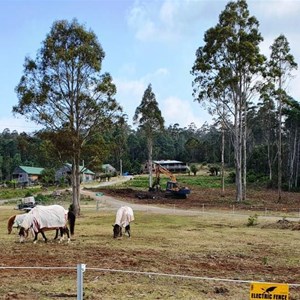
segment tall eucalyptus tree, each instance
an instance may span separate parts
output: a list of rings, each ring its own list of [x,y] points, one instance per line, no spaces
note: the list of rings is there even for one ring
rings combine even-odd
[[[222,117],[230,114],[230,118],[224,118],[224,126],[226,123],[227,128],[232,130],[236,173],[236,201],[241,201],[245,198],[246,192],[246,152],[244,151],[246,146],[247,115],[248,103],[255,93],[258,81],[257,76],[261,72],[261,67],[265,59],[260,53],[259,48],[259,44],[263,40],[258,30],[259,24],[256,18],[250,15],[246,0],[239,0],[229,2],[219,16],[219,21],[217,25],[207,30],[204,37],[205,44],[197,49],[195,62],[191,72],[195,77],[193,84],[193,95],[196,101],[203,103],[208,102],[212,112]]]
[[[271,46],[271,52],[270,59],[268,63],[268,79],[273,85],[275,96],[276,96],[278,113],[278,179],[278,200],[281,201],[282,185],[282,114],[283,104],[287,99],[287,95],[286,90],[288,82],[292,75],[292,71],[297,68],[297,64],[295,61],[293,56],[290,52],[290,47],[287,38],[283,35],[278,36],[274,42]]]
[[[133,119],[134,123],[139,125],[140,129],[145,133],[147,141],[148,157],[149,181],[149,188],[152,188],[152,168],[153,142],[154,134],[158,131],[162,131],[164,128],[164,119],[158,106],[158,102],[157,101],[154,93],[152,90],[151,84],[149,84],[143,95],[140,105],[136,108],[135,113]]]
[[[24,67],[24,73],[16,89],[19,100],[19,104],[13,107],[14,113],[18,113],[42,125],[48,130],[55,132],[58,137],[64,138],[65,146],[69,151],[72,164],[72,203],[76,213],[80,214],[80,160],[83,146],[96,133],[101,132],[103,128],[115,122],[122,110],[114,98],[116,88],[109,73],[101,74],[102,63],[105,54],[94,32],[86,29],[75,20],[70,22],[63,20],[55,22],[37,54],[36,59],[26,57]]]

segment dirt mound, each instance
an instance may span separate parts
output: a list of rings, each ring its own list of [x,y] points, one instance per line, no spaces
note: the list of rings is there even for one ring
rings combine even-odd
[[[300,224],[299,222],[291,221],[285,218],[279,220],[275,223],[269,224],[262,226],[262,228],[266,228],[281,229],[299,230],[300,230]]]

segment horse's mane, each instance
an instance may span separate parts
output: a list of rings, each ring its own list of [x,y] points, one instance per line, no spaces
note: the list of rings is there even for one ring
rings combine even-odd
[[[16,217],[16,215],[11,216],[8,220],[7,228],[8,230],[8,234],[10,234],[12,230],[13,225]]]

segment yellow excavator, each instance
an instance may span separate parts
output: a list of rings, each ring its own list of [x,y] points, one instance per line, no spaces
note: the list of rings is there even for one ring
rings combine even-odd
[[[157,163],[155,163],[155,173],[156,177],[153,183],[152,187],[152,191],[159,190],[160,188],[160,174],[163,174],[169,177],[170,179],[167,183],[165,195],[165,197],[180,198],[187,198],[187,195],[190,194],[190,189],[187,187],[183,187],[179,186],[179,185],[174,174],[164,167]]]

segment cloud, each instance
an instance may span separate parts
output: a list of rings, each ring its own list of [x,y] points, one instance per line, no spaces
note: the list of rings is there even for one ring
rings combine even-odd
[[[8,128],[10,131],[11,132],[15,130],[20,133],[21,132],[32,132],[41,129],[41,127],[34,123],[26,120],[25,118],[21,117],[16,118],[12,116],[13,117],[1,117],[0,120],[0,132]]]
[[[300,5],[299,1],[291,0],[279,0],[259,1],[255,1],[251,0],[253,1],[249,1],[249,5],[250,5],[258,12],[262,12],[264,18],[289,18],[294,17],[294,16],[298,17],[300,12]],[[285,20],[288,21],[288,19]]]
[[[128,26],[135,31],[135,36],[138,40],[151,42],[154,41],[163,41],[168,42],[181,40],[182,38],[187,36],[197,28],[196,24],[202,22],[212,12],[212,8],[217,6],[213,3],[207,3],[203,1],[196,1],[182,0],[180,1],[168,0],[162,1],[136,1],[129,12],[127,18]],[[221,5],[218,0],[218,5]]]
[[[126,95],[130,95],[134,97],[139,96],[144,92],[145,88],[145,84],[143,80],[127,80],[117,79],[116,78],[115,83],[117,87],[117,93],[119,94]]]
[[[142,99],[144,93],[149,83],[158,82],[170,74],[167,68],[158,68],[152,72],[148,73],[141,77],[137,79],[128,79],[124,77],[118,77],[114,79],[114,83],[116,84],[117,88],[117,100],[123,108],[127,108],[126,109],[125,113],[128,114],[129,123],[131,123],[132,118],[134,114],[136,107],[138,107]],[[159,95],[154,91],[157,97]]]
[[[159,68],[151,72],[146,74],[140,78],[139,79],[129,80],[126,78],[116,78],[114,81],[117,87],[117,89],[118,93],[123,94],[129,94],[133,96],[141,96],[144,92],[149,83],[153,82],[151,81],[161,80],[161,78],[167,76],[169,73],[168,69],[164,68]]]
[[[204,121],[203,116],[200,116],[200,105],[196,103],[191,103],[193,102],[183,100],[177,97],[171,96],[163,100],[161,110],[162,114],[165,119],[166,127],[170,124],[174,124],[178,123],[183,127],[188,127],[192,122],[199,128],[203,125]]]

